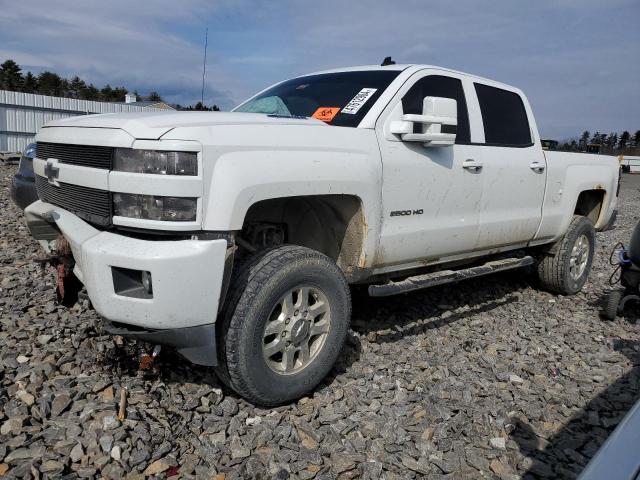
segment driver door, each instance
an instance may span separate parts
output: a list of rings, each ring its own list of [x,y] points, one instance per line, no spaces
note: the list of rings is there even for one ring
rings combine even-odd
[[[376,261],[378,266],[390,265],[420,261],[433,261],[474,250],[479,232],[480,208],[482,193],[482,169],[470,167],[481,161],[479,147],[470,145],[473,131],[470,124],[465,93],[465,83],[463,78],[433,70],[424,70],[414,75],[401,89],[380,117],[376,126],[382,156],[383,170],[383,186],[382,193],[383,215],[380,245]],[[388,131],[393,120],[400,120],[403,114],[422,114],[423,99],[427,96],[450,98],[456,99],[458,121],[455,146],[425,147],[423,143],[405,141]]]

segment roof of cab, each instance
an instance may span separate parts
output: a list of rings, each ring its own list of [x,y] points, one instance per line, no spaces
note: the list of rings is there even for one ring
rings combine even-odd
[[[450,68],[426,64],[394,64],[385,66],[377,65],[367,65],[346,67],[331,69],[309,73],[308,75],[354,71],[373,71],[382,70],[402,71],[410,69],[414,71],[418,71],[424,69],[433,69],[465,76],[482,82],[490,83],[496,85],[501,85],[510,89],[514,89],[513,86],[491,79],[468,73],[455,70]]]

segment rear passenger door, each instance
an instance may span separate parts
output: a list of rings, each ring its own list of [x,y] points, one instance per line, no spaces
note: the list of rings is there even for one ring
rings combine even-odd
[[[518,91],[482,83],[474,82],[473,89],[482,119],[484,138],[481,149],[483,186],[481,203],[479,232],[475,249],[480,250],[509,245],[524,244],[534,237],[541,221],[543,200],[546,181],[546,163],[528,105]]]

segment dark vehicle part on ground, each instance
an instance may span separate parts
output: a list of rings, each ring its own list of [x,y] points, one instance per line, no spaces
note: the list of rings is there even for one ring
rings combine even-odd
[[[640,221],[636,226],[632,234],[628,249],[622,244],[617,244],[611,254],[610,263],[616,267],[616,268],[610,279],[610,285],[620,284],[622,288],[616,288],[609,293],[602,314],[603,317],[610,320],[614,320],[618,315],[622,315],[625,307],[626,303],[633,300],[640,301]]]
[[[580,476],[578,480],[597,480],[605,478],[613,478],[623,480],[637,480],[640,476],[640,456],[637,449],[640,444],[640,400],[635,405],[624,418],[592,459]]]
[[[27,206],[36,201],[38,197],[35,185],[35,176],[33,168],[33,160],[36,150],[36,143],[28,144],[19,161],[19,168],[12,181],[11,190],[11,197],[14,202],[20,209],[24,210]]]

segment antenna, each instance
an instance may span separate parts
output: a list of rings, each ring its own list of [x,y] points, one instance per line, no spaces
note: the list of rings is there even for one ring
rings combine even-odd
[[[208,28],[206,28],[205,37],[204,55],[203,66],[202,86],[201,95],[201,102],[204,107],[204,89],[205,85],[206,65],[207,52],[208,38]]]

